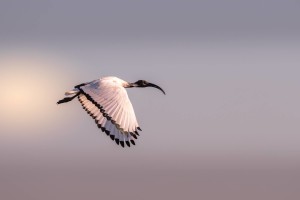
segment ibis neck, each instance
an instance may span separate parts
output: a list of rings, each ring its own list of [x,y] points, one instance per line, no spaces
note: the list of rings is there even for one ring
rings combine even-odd
[[[137,86],[133,83],[131,83],[127,82],[123,84],[124,89],[125,88],[130,88],[135,87]]]

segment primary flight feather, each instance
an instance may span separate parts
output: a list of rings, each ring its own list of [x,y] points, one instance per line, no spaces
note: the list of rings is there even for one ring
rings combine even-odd
[[[57,104],[65,103],[70,101],[77,97],[83,107],[95,120],[97,126],[119,145],[120,144],[123,148],[125,144],[130,148],[130,144],[135,145],[135,140],[139,135],[138,131],[141,131],[136,118],[133,107],[130,101],[125,88],[140,87],[153,87],[159,89],[165,94],[164,90],[158,86],[152,83],[150,83],[144,80],[140,80],[134,83],[130,83],[116,77],[105,77],[75,86],[74,89],[65,93],[66,97],[63,99],[57,102]]]

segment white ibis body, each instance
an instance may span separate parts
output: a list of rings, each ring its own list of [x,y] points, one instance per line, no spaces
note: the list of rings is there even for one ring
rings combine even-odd
[[[159,89],[165,94],[164,90],[158,86],[144,80],[140,80],[134,83],[130,83],[116,77],[105,77],[75,86],[74,89],[65,93],[66,97],[63,99],[57,102],[57,104],[65,103],[70,101],[77,97],[82,106],[93,118],[100,129],[119,145],[120,144],[123,148],[125,144],[130,148],[130,144],[135,145],[135,140],[139,135],[138,131],[141,131],[136,118],[133,108],[126,91],[125,88],[140,87],[153,87]]]

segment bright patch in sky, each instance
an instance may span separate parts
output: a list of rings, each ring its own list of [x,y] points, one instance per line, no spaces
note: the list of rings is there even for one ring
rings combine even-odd
[[[45,125],[44,123],[55,116],[54,114],[53,107],[55,106],[56,98],[59,98],[55,95],[59,90],[60,80],[59,76],[63,76],[62,71],[58,71],[58,61],[54,62],[53,59],[48,58],[39,54],[29,53],[21,53],[13,53],[2,55],[0,57],[0,72],[1,76],[0,81],[1,100],[0,109],[0,124],[2,128],[6,126],[6,131],[1,131],[2,133],[7,132],[11,133],[14,132],[23,132],[24,129],[33,129],[37,127]]]

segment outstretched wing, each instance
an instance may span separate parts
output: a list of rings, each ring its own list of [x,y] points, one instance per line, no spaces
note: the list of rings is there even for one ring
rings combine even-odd
[[[141,130],[138,125],[134,111],[134,110],[124,87],[119,82],[115,82],[111,80],[103,79],[105,80],[100,79],[91,82],[77,87],[80,91],[78,98],[83,107],[94,119],[99,128],[108,135],[109,135],[112,140],[124,147],[124,143],[125,144],[130,147],[130,143],[134,145],[135,143],[133,139],[137,139],[138,134],[138,130]]]

